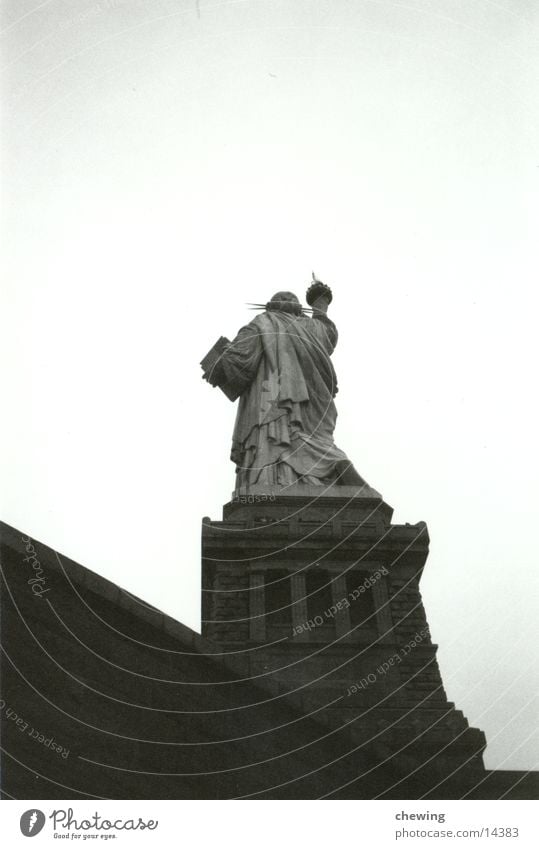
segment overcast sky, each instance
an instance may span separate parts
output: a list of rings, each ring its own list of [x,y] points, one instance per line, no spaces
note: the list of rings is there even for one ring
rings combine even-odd
[[[4,378],[4,520],[113,581],[198,630],[201,517],[217,519],[235,484],[229,451],[236,406],[201,380],[198,362],[220,335],[231,337],[252,317],[244,302],[267,300],[277,290],[290,289],[303,299],[312,270],[335,291],[330,313],[341,335],[333,360],[339,377],[337,443],[395,511],[395,522],[428,523],[432,546],[421,587],[448,697],[487,735],[489,768],[532,768],[539,759],[534,730],[533,679],[537,578],[537,261],[539,8],[534,0],[411,0],[405,3],[368,0],[199,0],[3,0],[1,45],[4,74],[3,152],[4,312],[1,336],[12,373]]]

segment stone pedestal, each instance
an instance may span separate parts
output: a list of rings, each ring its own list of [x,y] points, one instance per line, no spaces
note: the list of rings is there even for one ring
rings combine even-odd
[[[427,557],[429,540],[426,523],[391,525],[392,509],[370,488],[359,497],[356,489],[340,487],[319,496],[320,489],[296,488],[295,493],[237,493],[223,509],[223,521],[202,520],[202,605],[203,635],[242,662],[245,676],[255,683],[271,679],[285,698],[301,699],[302,710],[329,728],[348,728],[351,747],[357,747],[359,764],[390,765],[396,784],[413,781],[419,786],[450,781],[473,782],[483,769],[484,733],[469,727],[465,717],[446,698],[419,590],[421,574]]]

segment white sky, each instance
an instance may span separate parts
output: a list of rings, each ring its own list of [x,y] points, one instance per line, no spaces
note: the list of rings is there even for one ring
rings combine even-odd
[[[427,520],[432,543],[421,587],[448,695],[488,737],[487,766],[531,769],[539,759],[534,741],[533,674],[535,626],[537,481],[536,348],[539,7],[531,0],[411,0],[407,3],[355,0],[192,2],[181,0],[4,0],[1,44],[4,67],[3,204],[5,303],[2,339],[12,372],[5,379],[3,519],[198,629],[201,517],[217,518],[235,483],[229,453],[235,406],[201,380],[198,362],[220,334],[230,337],[252,317],[244,302],[265,301],[277,290],[292,289],[302,298],[312,269],[335,290],[331,313],[341,334],[334,360],[340,385],[336,442],[395,509],[396,522]]]

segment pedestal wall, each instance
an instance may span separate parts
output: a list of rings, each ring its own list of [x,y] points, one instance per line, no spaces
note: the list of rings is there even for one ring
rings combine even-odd
[[[419,587],[430,543],[426,523],[391,525],[392,509],[378,497],[303,497],[256,494],[237,498],[224,507],[222,521],[203,520],[203,573],[202,634],[228,651],[238,650],[246,673],[254,681],[269,679],[277,683],[280,692],[300,697],[305,711],[331,727],[348,727],[351,740],[377,752],[381,759],[394,761],[396,774],[410,769],[445,775],[482,770],[483,732],[470,728],[464,716],[447,700],[436,658],[437,646],[432,642]]]

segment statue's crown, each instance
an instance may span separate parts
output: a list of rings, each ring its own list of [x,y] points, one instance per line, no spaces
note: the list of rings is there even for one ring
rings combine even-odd
[[[266,305],[266,309],[273,311],[283,311],[298,315],[301,314],[302,310],[299,300],[294,293],[287,291],[281,291],[276,293]]]

